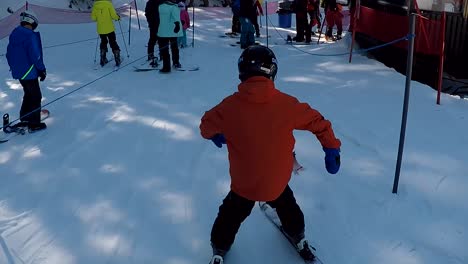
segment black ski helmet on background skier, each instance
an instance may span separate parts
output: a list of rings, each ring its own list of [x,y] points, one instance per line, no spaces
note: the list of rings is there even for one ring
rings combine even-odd
[[[38,20],[36,15],[33,11],[29,10],[24,10],[20,15],[20,22],[23,23],[27,23],[31,25],[33,30],[34,30],[37,28],[38,24]]]
[[[276,57],[272,50],[265,46],[259,45],[251,45],[244,50],[240,56],[238,62],[239,78],[242,82],[253,76],[263,76],[273,80],[275,79],[277,72],[277,62]]]

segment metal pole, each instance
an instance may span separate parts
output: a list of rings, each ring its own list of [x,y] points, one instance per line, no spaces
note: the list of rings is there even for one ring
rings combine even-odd
[[[195,29],[194,27],[195,23],[195,7],[196,6],[192,5],[192,47],[194,47],[194,39]]]
[[[269,19],[268,14],[268,2],[269,1],[265,0],[265,18],[266,34],[266,43],[268,48],[269,46],[269,30],[268,23]]]
[[[446,21],[446,12],[444,11],[441,18],[442,22],[441,23],[441,39],[439,59],[439,69],[438,90],[436,103],[440,106],[440,101],[442,85],[443,77],[444,61],[445,41]]]
[[[127,58],[131,57],[130,56],[127,48],[126,43],[124,36],[124,35],[121,24],[120,20],[118,20],[118,22],[120,29],[124,45],[127,55]]]
[[[94,57],[94,64],[96,64],[97,53],[98,49],[99,37],[97,37],[96,40],[95,54]]]
[[[130,7],[129,25],[129,30],[128,35],[129,33],[128,40],[128,45],[130,46],[131,28],[131,24],[132,10],[131,6]]]
[[[139,17],[137,4],[136,0],[134,0],[135,5],[135,9],[138,23],[139,30],[141,30],[140,22]]]
[[[410,90],[412,73],[413,59],[414,50],[415,32],[415,28],[416,14],[411,13],[409,18],[409,22],[410,38],[408,41],[408,47],[406,76],[406,80],[404,101],[402,117],[402,122],[401,126],[399,146],[395,175],[392,193],[397,193],[401,167],[402,157],[404,145],[406,126],[408,109]]]

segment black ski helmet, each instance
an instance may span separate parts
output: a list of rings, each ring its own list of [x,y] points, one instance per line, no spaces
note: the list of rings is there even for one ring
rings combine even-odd
[[[276,57],[272,50],[265,46],[259,45],[251,45],[244,50],[240,56],[238,62],[239,78],[242,82],[253,76],[263,76],[273,80],[275,79],[277,72],[277,62]]]

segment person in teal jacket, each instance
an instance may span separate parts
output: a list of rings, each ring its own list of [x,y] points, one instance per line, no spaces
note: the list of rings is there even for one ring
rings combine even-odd
[[[101,40],[100,47],[100,53],[101,57],[100,61],[100,65],[104,66],[108,61],[106,57],[107,49],[107,44],[109,43],[111,48],[114,55],[116,66],[119,66],[121,62],[120,53],[120,49],[117,43],[116,38],[115,30],[113,20],[120,21],[120,16],[116,12],[110,0],[95,0],[92,10],[91,17],[93,20],[97,22],[97,32],[99,35]]]
[[[170,45],[172,56],[172,61],[174,68],[181,68],[181,65],[179,61],[179,51],[177,43],[177,38],[183,36],[181,28],[180,14],[180,10],[177,4],[177,0],[165,0],[159,7],[159,12],[160,22],[158,30],[158,40],[160,52],[160,55],[163,61],[163,66],[160,72],[163,73],[169,73],[171,69],[170,63],[171,59],[169,51],[169,47]]]

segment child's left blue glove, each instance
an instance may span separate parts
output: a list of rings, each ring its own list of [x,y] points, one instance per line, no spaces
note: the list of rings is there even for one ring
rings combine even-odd
[[[218,134],[215,135],[211,138],[210,138],[217,147],[220,148],[222,147],[222,144],[226,144],[226,140],[223,134],[218,133]]]
[[[339,171],[340,165],[340,148],[326,148],[324,147],[323,149],[325,153],[325,163],[327,171],[331,174],[335,174]]]

